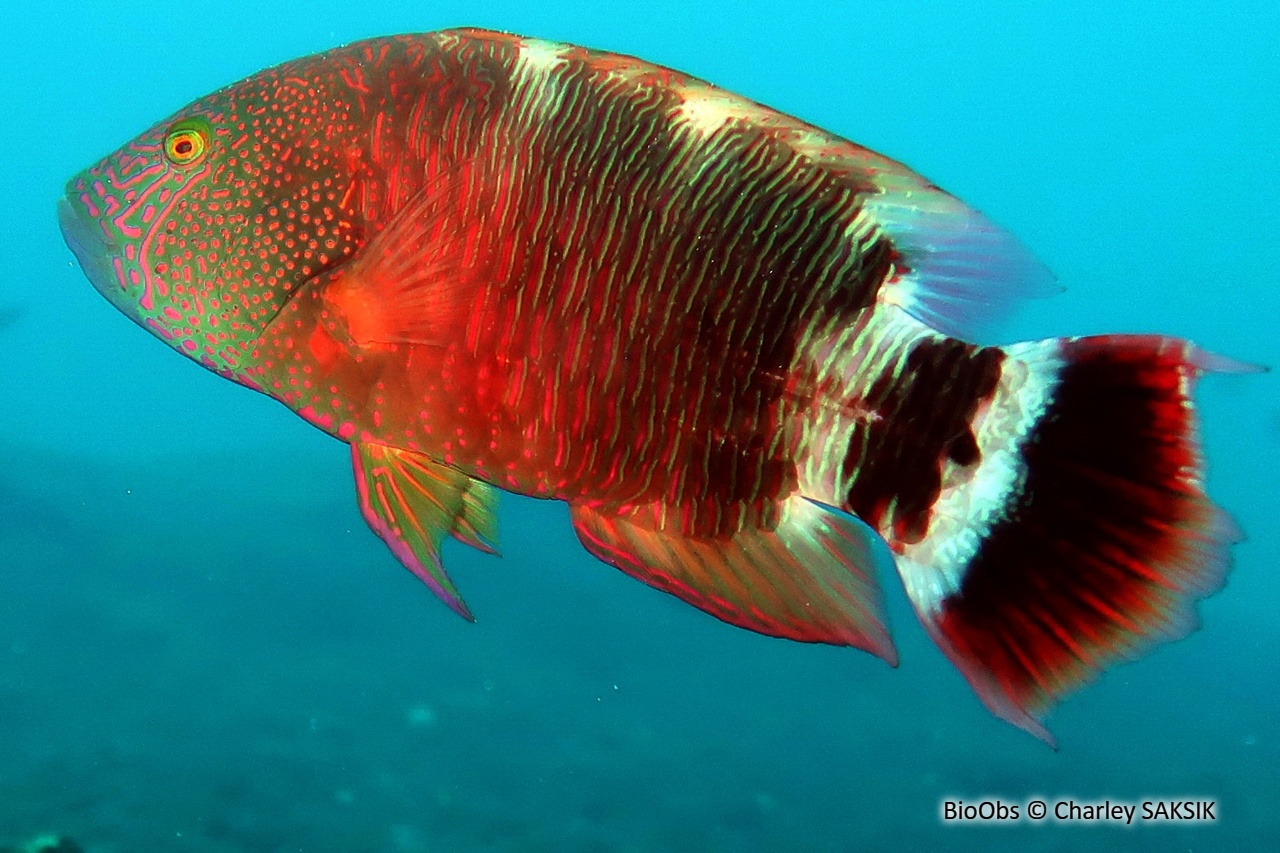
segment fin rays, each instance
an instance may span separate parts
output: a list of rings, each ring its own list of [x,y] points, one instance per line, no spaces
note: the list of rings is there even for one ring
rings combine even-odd
[[[1235,526],[1203,493],[1202,461],[1189,393],[1203,362],[1191,345],[1173,339],[1114,336],[1053,341],[1013,348],[1018,357],[1035,359],[1037,350],[1058,352],[1060,366],[1052,377],[1044,373],[1045,403],[1023,436],[1012,435],[1022,473],[1006,494],[976,549],[962,557],[954,585],[931,583],[940,567],[917,564],[910,553],[898,564],[913,604],[929,632],[994,714],[1052,743],[1041,719],[1056,703],[1116,663],[1137,658],[1156,645],[1183,637],[1197,625],[1196,602],[1224,584],[1229,546],[1239,539]],[[918,556],[939,552],[925,542]]]
[[[336,274],[325,290],[324,299],[343,318],[350,338],[361,346],[384,344],[414,344],[440,346],[458,339],[470,316],[477,285],[473,269],[480,260],[467,250],[469,230],[457,222],[466,203],[465,173],[457,167],[442,178],[416,192],[351,263]]]
[[[373,443],[352,443],[352,456],[360,509],[371,529],[381,537],[398,559],[456,613],[473,622],[474,618],[441,564],[439,548],[445,533],[488,553],[495,553],[497,491],[491,486],[419,454]]]
[[[581,542],[594,556],[729,623],[761,633],[797,640],[855,646],[896,664],[896,654],[884,624],[876,567],[889,563],[887,550],[876,534],[852,517],[837,514],[795,495],[784,502],[781,520],[774,530],[748,529],[719,538],[693,536],[662,526],[663,508],[651,504],[613,514],[577,505],[572,508],[573,524]]]

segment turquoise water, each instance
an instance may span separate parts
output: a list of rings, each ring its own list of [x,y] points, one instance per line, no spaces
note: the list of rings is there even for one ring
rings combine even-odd
[[[1234,358],[1280,367],[1280,210],[1273,153],[1280,124],[1280,6],[1262,2],[995,4],[792,3],[721,7],[384,3],[375,10],[318,2],[308,10],[242,3],[208,8],[139,1],[127,6],[62,3],[24,10],[0,66],[10,87],[0,134],[8,272],[0,291],[0,445],[0,849],[45,832],[61,832],[92,853],[290,851],[984,850],[1001,844],[1029,849],[1208,850],[1280,847],[1280,645],[1276,631],[1280,393],[1277,374],[1210,378],[1200,389],[1212,493],[1248,531],[1226,590],[1202,605],[1203,630],[1137,664],[1116,668],[1051,716],[1058,753],[988,715],[920,629],[891,578],[890,611],[903,664],[895,671],[859,652],[770,640],[728,627],[589,559],[573,539],[564,507],[507,497],[502,508],[503,560],[455,547],[445,557],[479,622],[469,626],[436,603],[365,528],[354,505],[346,451],[271,402],[198,369],[133,327],[88,286],[58,236],[53,205],[68,176],[187,101],[266,65],[366,36],[471,23],[631,53],[699,75],[904,160],[1016,232],[1057,274],[1066,292],[1028,306],[998,331],[1002,340],[1114,331],[1177,333]],[[948,825],[938,817],[944,798],[1007,803],[1205,798],[1218,802],[1216,823]]]

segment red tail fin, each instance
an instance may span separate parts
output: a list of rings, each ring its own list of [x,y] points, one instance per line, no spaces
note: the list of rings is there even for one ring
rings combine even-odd
[[[1228,566],[1228,546],[1241,537],[1230,519],[1206,498],[1191,389],[1203,371],[1240,367],[1201,352],[1183,341],[1160,337],[1106,336],[1010,346],[998,394],[974,422],[984,460],[971,482],[940,498],[927,539],[905,550],[902,573],[914,605],[933,636],[995,714],[1052,743],[1040,719],[1054,703],[1115,662],[1137,657],[1153,645],[1184,636],[1196,626],[1195,602],[1221,588]]]

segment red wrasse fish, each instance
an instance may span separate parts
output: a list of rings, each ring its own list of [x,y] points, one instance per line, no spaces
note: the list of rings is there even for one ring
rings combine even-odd
[[[350,444],[361,511],[398,558],[457,613],[471,615],[439,561],[445,535],[491,551],[498,489],[567,501],[580,542],[598,558],[727,622],[767,635],[858,647],[897,663],[882,611],[877,567],[894,565],[923,624],[993,713],[1049,741],[1042,719],[1055,701],[1110,665],[1191,630],[1196,602],[1222,585],[1236,528],[1205,496],[1191,386],[1204,371],[1237,367],[1172,337],[1112,336],[1059,339],[997,347],[974,344],[976,326],[1014,298],[1052,286],[1041,266],[984,217],[896,161],[706,83],[630,57],[474,29],[374,39],[277,66],[197,101],[71,180],[58,209],[62,232],[92,284],[123,313],[183,354],[228,378],[276,398],[314,426]]]

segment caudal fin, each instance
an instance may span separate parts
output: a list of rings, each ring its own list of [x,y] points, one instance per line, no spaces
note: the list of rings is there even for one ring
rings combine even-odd
[[[1191,393],[1195,380],[1205,371],[1242,369],[1180,340],[1159,337],[1107,336],[1045,341],[1008,347],[999,390],[973,423],[983,458],[970,481],[940,495],[928,536],[904,550],[899,566],[911,600],[931,634],[994,714],[1052,743],[1041,719],[1054,703],[1112,664],[1140,656],[1156,644],[1179,638],[1196,628],[1195,602],[1222,587],[1229,562],[1228,547],[1241,538],[1236,526],[1204,493],[1204,472]]]

